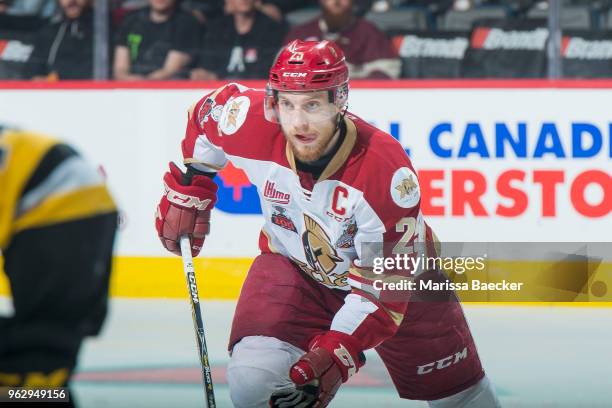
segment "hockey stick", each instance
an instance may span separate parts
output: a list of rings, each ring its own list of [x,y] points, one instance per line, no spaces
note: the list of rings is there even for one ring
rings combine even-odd
[[[198,348],[206,397],[207,408],[216,408],[211,371],[206,344],[204,329],[195,274],[191,252],[190,238],[186,235],[182,235],[180,241],[181,251],[185,274],[186,276],[192,310],[192,315]]]

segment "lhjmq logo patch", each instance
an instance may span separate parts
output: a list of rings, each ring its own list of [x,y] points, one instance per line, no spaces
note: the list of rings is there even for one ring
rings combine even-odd
[[[418,180],[416,174],[410,169],[406,167],[402,167],[395,172],[392,178],[390,189],[390,191],[393,201],[399,206],[403,208],[411,208],[418,204],[420,197],[420,189]]]
[[[231,135],[238,131],[238,130],[245,122],[250,105],[250,101],[248,97],[244,96],[240,96],[235,98],[231,98],[224,106],[221,115],[219,126],[221,132],[226,135]]]

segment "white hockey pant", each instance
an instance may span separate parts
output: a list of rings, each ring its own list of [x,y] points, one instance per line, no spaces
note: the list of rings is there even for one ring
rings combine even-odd
[[[232,402],[236,408],[267,408],[269,399],[272,393],[280,389],[292,387],[292,383],[288,377],[289,369],[305,352],[297,347],[272,337],[260,336],[250,336],[244,338],[233,347],[232,355],[227,370],[227,378]],[[431,408],[495,408],[500,406],[491,383],[486,376],[481,381],[469,388],[449,397],[427,402]]]

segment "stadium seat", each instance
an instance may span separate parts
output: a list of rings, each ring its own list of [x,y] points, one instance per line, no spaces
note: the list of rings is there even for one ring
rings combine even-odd
[[[560,23],[562,29],[575,29],[582,30],[592,28],[591,19],[591,11],[589,7],[585,6],[574,6],[566,5],[561,8]],[[527,14],[527,19],[548,19],[548,10],[532,9]]]
[[[608,30],[612,30],[612,8],[606,12],[603,19],[604,20],[602,29],[603,28]]]
[[[56,1],[52,0],[14,0],[14,1],[9,10],[9,14],[17,16],[24,16],[31,15],[46,18],[50,17],[57,11],[58,7]]]
[[[541,78],[545,76],[547,64],[546,46],[548,38],[548,31],[545,20],[521,20],[517,21],[499,20],[497,21],[483,21],[476,24],[471,34],[470,45],[463,60],[462,75],[469,78]]]
[[[504,19],[508,17],[508,8],[504,6],[481,6],[466,11],[450,10],[440,17],[438,24],[438,28],[442,30],[467,31],[472,29],[474,22],[484,19]]]
[[[374,12],[370,12],[366,14],[365,18],[376,25],[381,31],[400,30],[427,30],[428,15],[427,10],[421,7],[411,7],[409,8],[402,8],[380,13]]]
[[[433,31],[407,31],[401,32],[389,33],[392,42],[402,62],[401,78],[458,78],[461,74],[462,61],[469,44],[469,32]]]
[[[288,23],[291,27],[294,27],[305,23],[311,21],[321,14],[320,8],[312,8],[300,9],[290,12],[286,14],[286,19]]]
[[[36,32],[42,25],[45,21],[35,16],[31,16],[24,15],[20,16],[6,15],[0,15],[0,80],[5,79],[24,79],[28,78],[29,68],[33,51]]]
[[[563,76],[571,78],[612,78],[612,32],[607,30],[567,30],[563,32],[562,45]]]

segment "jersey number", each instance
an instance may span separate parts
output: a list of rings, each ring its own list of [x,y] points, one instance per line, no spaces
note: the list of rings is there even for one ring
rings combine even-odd
[[[408,246],[408,242],[411,240],[415,233],[416,229],[416,219],[413,217],[404,217],[399,220],[396,224],[395,228],[396,232],[400,233],[404,232],[402,236],[393,249],[393,254],[409,254],[414,252],[414,248],[412,246]]]

